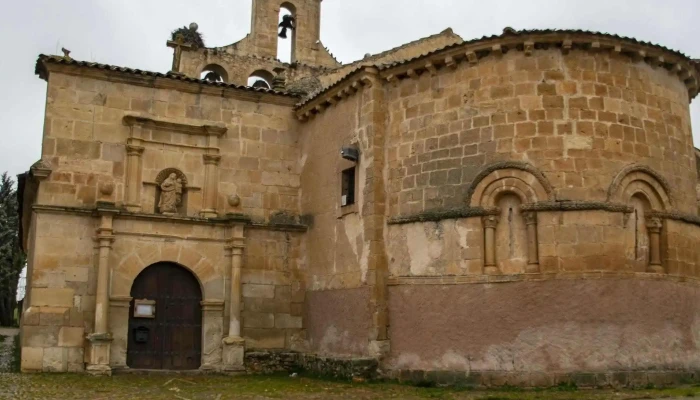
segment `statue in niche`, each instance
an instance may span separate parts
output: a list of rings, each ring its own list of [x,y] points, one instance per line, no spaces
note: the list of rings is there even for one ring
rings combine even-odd
[[[160,200],[158,206],[161,213],[167,215],[173,215],[177,214],[180,205],[182,201],[182,187],[183,189],[182,181],[175,173],[172,173],[161,183],[160,188],[161,189]]]

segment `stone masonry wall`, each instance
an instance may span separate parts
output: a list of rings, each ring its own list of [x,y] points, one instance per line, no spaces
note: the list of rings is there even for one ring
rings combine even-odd
[[[93,266],[96,252],[94,248],[93,235],[95,224],[89,217],[77,217],[66,215],[56,215],[38,214],[35,218],[35,242],[32,247],[29,256],[32,261],[31,274],[28,278],[29,307],[24,310],[22,325],[22,371],[44,371],[59,372],[83,370],[84,347],[84,334],[92,330],[94,318],[96,286],[96,274]]]
[[[239,194],[242,203],[240,210],[261,220],[278,211],[298,212],[299,171],[297,167],[298,153],[296,145],[298,132],[289,107],[263,103],[247,102],[212,94],[190,93],[172,89],[158,89],[62,74],[54,72],[50,75],[42,155],[54,168],[48,182],[42,183],[38,203],[83,207],[94,206],[96,200],[113,201],[120,205],[124,197],[126,158],[125,146],[130,130],[121,121],[126,114],[132,113],[186,123],[203,124],[224,123],[229,130],[219,141],[221,155],[217,212],[222,213],[230,211],[226,201],[228,195]],[[178,133],[166,138],[155,132],[148,140],[143,156],[143,180],[150,183],[163,168],[176,167],[189,174],[192,186],[201,186],[204,170],[201,152],[185,146],[160,144],[174,139],[178,143],[202,147],[202,143],[178,142]],[[143,185],[142,200],[144,210],[150,211],[148,185]],[[116,187],[111,195],[101,195],[98,186],[112,183]],[[197,207],[190,207],[188,213],[198,213]]]
[[[690,127],[687,89],[678,77],[642,62],[636,63],[627,57],[604,52],[572,51],[565,56],[560,50],[537,50],[529,57],[517,50],[501,56],[487,56],[474,66],[463,62],[454,70],[445,67],[433,75],[425,72],[415,79],[401,79],[396,86],[388,85],[389,129],[390,199],[391,215],[410,215],[426,210],[451,208],[463,206],[469,184],[484,166],[499,161],[513,160],[526,161],[541,170],[555,189],[556,199],[605,201],[608,188],[617,173],[629,163],[639,163],[649,166],[668,180],[680,212],[695,212],[695,164]]]
[[[242,295],[243,299],[242,316],[242,333],[246,341],[247,351],[277,349],[298,349],[304,342],[303,306],[305,293],[301,272],[304,266],[302,256],[302,236],[298,233],[278,232],[252,229],[247,232],[246,248],[244,255],[244,268],[242,272]]]

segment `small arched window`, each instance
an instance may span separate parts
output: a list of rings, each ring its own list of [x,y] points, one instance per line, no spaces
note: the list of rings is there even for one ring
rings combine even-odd
[[[275,76],[271,72],[264,70],[257,70],[249,76],[247,85],[254,88],[258,88],[271,89],[272,87],[272,82]]]
[[[219,82],[224,83],[228,82],[228,75],[226,71],[222,66],[215,64],[210,64],[205,66],[200,75],[200,79],[205,80],[211,82]]]
[[[283,24],[288,25],[291,16],[294,29],[285,29],[281,27],[279,32],[277,52],[277,58],[283,62],[292,63],[296,60],[294,58],[296,40],[297,26],[298,22],[296,16],[296,9],[292,3],[285,2],[280,5],[280,11],[278,20],[278,24]]]

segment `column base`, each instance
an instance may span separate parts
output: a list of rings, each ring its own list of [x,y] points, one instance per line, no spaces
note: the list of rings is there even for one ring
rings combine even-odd
[[[390,340],[373,340],[369,342],[369,352],[370,356],[378,359],[382,359],[388,355],[390,351]]]
[[[485,266],[484,269],[484,273],[488,275],[496,275],[500,274],[500,272],[496,266]]]
[[[110,365],[110,350],[112,339],[111,335],[108,333],[95,333],[87,335],[86,337],[90,343],[89,350],[89,361],[86,370],[90,375],[104,375],[111,376],[112,372],[112,369]]]
[[[222,361],[223,367],[223,371],[232,372],[245,370],[244,360],[245,348],[245,341],[243,338],[236,336],[230,336],[222,339],[223,346]]]
[[[646,272],[657,273],[661,274],[665,272],[663,266],[661,265],[649,265]]]
[[[538,273],[540,272],[540,268],[539,264],[528,264],[525,269],[525,272],[528,273]]]
[[[98,364],[98,365],[89,364],[86,368],[86,372],[91,375],[96,376],[112,376],[112,368],[107,365]]]
[[[200,212],[200,216],[204,218],[216,218],[218,217],[218,213],[214,210],[209,209],[205,209]]]

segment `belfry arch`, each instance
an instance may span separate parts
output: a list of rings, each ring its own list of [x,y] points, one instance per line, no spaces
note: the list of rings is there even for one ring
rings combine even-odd
[[[283,62],[294,63],[296,60],[296,52],[297,28],[299,23],[297,17],[297,10],[293,3],[285,2],[280,5],[280,9],[278,19],[278,26],[287,23],[286,21],[290,16],[292,19],[293,29],[280,28],[277,38],[277,59]]]

